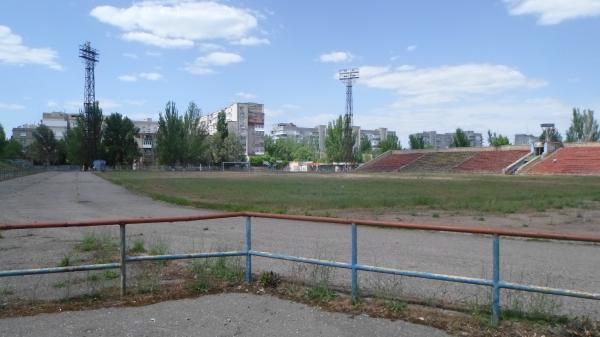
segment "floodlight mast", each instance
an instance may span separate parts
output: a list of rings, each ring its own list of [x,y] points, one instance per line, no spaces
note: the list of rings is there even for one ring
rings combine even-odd
[[[346,102],[345,117],[349,118],[351,127],[353,124],[353,103],[352,88],[354,80],[359,79],[359,68],[352,68],[350,69],[343,69],[339,71],[339,80],[346,84]]]
[[[82,45],[80,45],[79,50],[79,56],[83,61],[85,65],[85,73],[84,96],[84,111],[88,111],[89,107],[93,105],[95,101],[95,78],[94,73],[95,65],[98,61],[99,52],[95,49],[91,47],[91,43],[87,41]]]

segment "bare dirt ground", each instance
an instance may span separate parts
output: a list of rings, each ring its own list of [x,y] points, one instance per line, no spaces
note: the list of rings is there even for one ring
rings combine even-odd
[[[214,212],[170,205],[139,196],[89,173],[64,172],[41,174],[0,182],[0,223],[29,223],[33,221],[180,215]],[[359,262],[387,267],[487,278],[491,276],[491,241],[489,237],[361,227],[359,231]],[[596,268],[600,257],[600,246],[542,241],[502,239],[502,278],[511,281],[597,292],[600,287],[600,269]],[[348,261],[350,232],[348,226],[262,219],[253,219],[253,248],[258,250],[343,261]],[[2,269],[14,269],[56,266],[62,258],[70,254],[86,233],[95,232],[117,236],[117,226],[102,229],[64,229],[4,231],[0,240],[0,265]],[[169,252],[192,252],[241,248],[243,244],[243,219],[228,219],[219,221],[128,226],[128,241],[143,238],[148,246],[157,242],[167,247]],[[439,282],[360,273],[360,285],[363,292],[378,292],[419,299],[430,304],[459,303],[466,305],[485,304],[489,302],[489,290],[474,286],[448,284]],[[77,273],[68,275],[31,276],[0,279],[0,303],[18,298],[39,299],[63,298],[92,291],[97,285],[89,280],[89,273]],[[585,315],[594,319],[600,319],[600,302],[503,291],[502,302],[504,308],[531,310],[554,314]],[[281,274],[310,281],[310,270],[287,263],[255,258],[255,271],[273,270]],[[478,220],[474,214],[462,219],[441,213],[438,219],[428,215],[408,215],[413,218],[420,218],[429,223],[491,224],[493,219]],[[348,272],[331,270],[332,284],[347,287],[349,283]],[[510,226],[523,227],[523,217],[509,215]],[[532,221],[529,228],[543,228],[552,225],[541,222]],[[80,280],[71,287],[60,287],[64,282],[73,279]],[[407,218],[402,214],[380,215],[397,221],[396,217]],[[596,211],[589,210],[580,219],[593,216]]]
[[[533,230],[598,235],[600,231],[600,209],[563,209],[561,210],[549,210],[542,212],[532,212],[509,214],[494,214],[462,211],[458,212],[424,210],[404,212],[385,211],[381,212],[353,210],[335,212],[336,216],[341,217],[364,219],[374,219],[388,221],[399,221],[420,224],[454,224],[473,227],[484,226],[528,230]]]

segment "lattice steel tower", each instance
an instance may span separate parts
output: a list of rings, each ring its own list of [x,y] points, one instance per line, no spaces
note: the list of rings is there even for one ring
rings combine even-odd
[[[359,79],[359,71],[356,67],[351,69],[343,69],[339,71],[339,80],[346,84],[346,107],[345,112],[346,116],[350,121],[350,125],[353,126],[353,104],[352,87],[354,80]]]
[[[79,57],[82,58],[85,65],[85,74],[84,97],[84,111],[87,111],[89,107],[93,105],[95,101],[95,80],[94,73],[95,65],[98,61],[99,54],[97,50],[91,47],[91,43],[87,41],[82,45],[80,45],[79,50]]]

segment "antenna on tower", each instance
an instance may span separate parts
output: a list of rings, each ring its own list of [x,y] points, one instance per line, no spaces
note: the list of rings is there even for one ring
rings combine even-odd
[[[82,45],[80,45],[79,50],[79,56],[83,61],[85,65],[85,73],[84,96],[84,111],[87,111],[89,107],[93,105],[95,101],[95,80],[94,73],[95,65],[98,61],[99,52],[95,49],[91,47],[91,43],[87,41]]]
[[[350,125],[353,126],[353,105],[352,88],[354,80],[359,78],[359,68],[353,68],[351,69],[343,69],[339,71],[339,80],[346,84],[346,104],[345,117],[350,120]]]

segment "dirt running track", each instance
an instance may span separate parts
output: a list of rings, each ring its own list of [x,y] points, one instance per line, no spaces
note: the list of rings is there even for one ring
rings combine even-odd
[[[214,212],[170,205],[131,193],[90,173],[68,172],[49,172],[0,182],[0,223],[26,223],[45,220],[74,220],[103,218],[182,215]],[[399,268],[476,277],[491,277],[491,238],[470,235],[359,227],[359,262]],[[502,277],[510,281],[599,292],[600,288],[600,247],[592,245],[507,239],[501,241]],[[343,261],[349,260],[349,242],[350,232],[348,226],[261,219],[253,219],[253,249]],[[170,252],[192,252],[222,249],[240,249],[243,245],[243,218],[205,222],[127,226],[129,238],[143,237],[146,243],[159,242],[168,245]],[[57,265],[61,258],[69,254],[83,234],[90,231],[109,231],[117,236],[117,226],[101,229],[67,229],[25,230],[5,232],[0,240],[0,269],[14,269]],[[363,291],[395,291],[407,296],[416,296],[428,302],[441,302],[488,303],[490,290],[479,287],[361,273],[358,278]],[[502,305],[518,308],[530,308],[571,315],[585,315],[600,320],[600,303],[596,301],[523,294],[510,291],[503,291]],[[86,291],[85,287],[64,289],[55,285],[71,275],[46,275],[0,279],[0,289],[8,300],[13,297],[24,297],[37,299],[58,298]],[[306,270],[296,268],[287,263],[255,258],[255,271],[272,270],[297,277],[307,275]],[[335,284],[348,286],[348,271],[336,271],[333,277]]]

